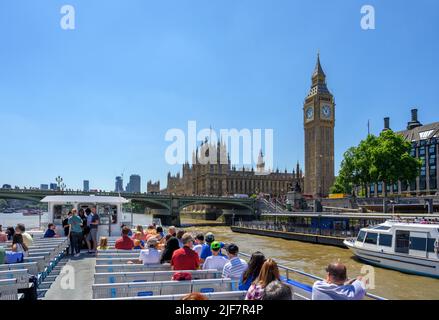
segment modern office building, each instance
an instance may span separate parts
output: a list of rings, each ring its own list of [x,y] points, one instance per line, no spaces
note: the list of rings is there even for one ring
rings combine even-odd
[[[58,187],[57,183],[50,183],[49,188],[51,190],[57,190],[58,188]]]
[[[141,191],[141,179],[140,175],[131,175],[130,178],[129,182],[126,187],[126,192],[131,193],[140,193]]]
[[[49,185],[47,184],[41,184],[40,186],[40,190],[48,190],[49,189]]]
[[[124,192],[123,182],[123,178],[121,176],[117,176],[116,178],[115,185],[115,192]]]
[[[85,192],[89,192],[90,190],[89,184],[89,180],[84,180],[83,183],[83,191]]]

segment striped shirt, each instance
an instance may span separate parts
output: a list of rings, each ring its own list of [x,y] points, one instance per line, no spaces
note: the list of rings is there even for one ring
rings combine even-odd
[[[235,257],[225,264],[223,269],[222,276],[224,278],[230,278],[236,280],[240,280],[241,277],[243,273],[247,270],[248,266],[246,261],[237,257]]]

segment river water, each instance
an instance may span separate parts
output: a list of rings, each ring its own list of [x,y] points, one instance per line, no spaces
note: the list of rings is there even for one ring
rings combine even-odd
[[[280,264],[307,272],[325,278],[325,267],[331,262],[338,260],[346,265],[348,269],[348,276],[352,278],[361,275],[361,270],[364,264],[355,259],[349,250],[335,247],[274,238],[232,232],[229,227],[219,226],[215,227],[190,227],[186,230],[193,232],[213,232],[218,240],[229,243],[233,242],[237,244],[242,252],[249,253],[259,250],[267,256],[274,258]],[[382,268],[374,267],[375,288],[368,291],[390,299],[439,299],[439,279],[416,276]],[[17,213],[13,214],[0,214],[0,223],[4,228],[19,222],[24,223],[29,228],[38,226],[38,216],[23,216]],[[147,224],[151,219],[143,215],[134,215],[134,224]],[[182,223],[202,223],[206,221],[188,220],[183,220]],[[301,277],[295,278],[294,279],[312,284],[312,282]],[[44,214],[41,221],[46,222],[48,218]]]

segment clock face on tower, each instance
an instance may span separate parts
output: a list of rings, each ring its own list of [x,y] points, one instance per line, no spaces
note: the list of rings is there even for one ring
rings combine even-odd
[[[331,116],[331,109],[329,105],[324,105],[322,108],[322,114],[323,118],[329,119]]]
[[[306,119],[308,120],[312,120],[314,116],[314,111],[313,107],[308,107],[306,110]]]

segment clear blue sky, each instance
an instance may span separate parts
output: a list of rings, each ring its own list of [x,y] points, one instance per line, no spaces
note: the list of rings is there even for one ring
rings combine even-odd
[[[2,0],[0,4],[0,132],[1,136],[0,183],[32,187],[51,182],[61,174],[69,188],[82,188],[82,179],[90,179],[90,188],[113,189],[115,176],[125,171],[125,177],[134,172],[142,176],[142,189],[146,191],[146,179],[160,179],[164,187],[167,171],[177,172],[181,167],[166,164],[164,155],[169,143],[163,138],[169,128],[185,129],[189,120],[196,120],[199,128],[274,128],[274,165],[291,171],[297,160],[304,164],[302,105],[310,86],[310,79],[319,49],[329,87],[336,99],[335,151],[337,169],[345,149],[358,143],[367,134],[367,122],[370,118],[372,132],[378,133],[382,127],[383,117],[390,116],[392,129],[403,129],[409,119],[411,106],[419,107],[421,123],[439,121],[439,105],[437,99],[439,84],[439,4],[438,0],[398,1],[317,0],[307,1],[279,0],[206,1],[202,0],[147,0],[113,1],[67,0],[60,1]],[[76,29],[67,31],[60,28],[60,7],[69,3],[76,8]],[[361,6],[372,3],[376,10],[376,30],[363,31],[360,26]]]

